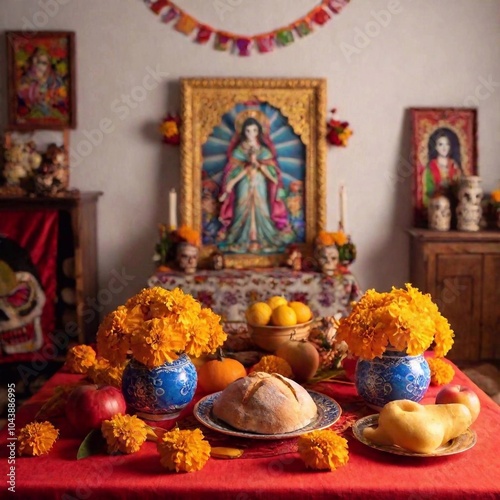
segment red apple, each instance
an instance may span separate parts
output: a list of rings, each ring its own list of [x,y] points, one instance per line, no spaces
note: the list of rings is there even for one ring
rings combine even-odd
[[[86,435],[92,430],[100,427],[103,420],[109,419],[116,414],[126,412],[126,403],[121,391],[114,387],[110,386],[83,385],[75,388],[69,395],[65,408],[67,417],[73,427],[79,434]]]
[[[456,385],[450,385],[444,386],[436,396],[436,404],[441,404],[460,403],[465,405],[470,411],[473,423],[476,419],[480,411],[480,401],[476,393],[470,388],[466,386]]]

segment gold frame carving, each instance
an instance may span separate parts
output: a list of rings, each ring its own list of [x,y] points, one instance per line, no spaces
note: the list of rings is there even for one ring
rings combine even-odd
[[[181,146],[181,204],[180,208],[181,222],[201,232],[201,204],[202,146],[226,112],[230,111],[236,104],[252,100],[268,103],[279,110],[287,119],[294,132],[300,137],[306,149],[305,178],[305,244],[301,245],[303,253],[307,255],[311,253],[314,238],[319,231],[325,228],[326,219],[326,80],[318,78],[304,79],[219,78],[181,78],[181,113],[182,123]],[[284,256],[280,254],[269,255],[237,254],[227,253],[225,257],[225,266],[229,268],[272,267],[279,265],[283,262]],[[204,245],[200,253],[200,265],[204,267],[215,249],[215,245]]]

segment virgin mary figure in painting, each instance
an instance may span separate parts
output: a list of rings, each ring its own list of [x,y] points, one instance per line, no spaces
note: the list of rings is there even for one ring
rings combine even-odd
[[[424,174],[424,206],[428,206],[430,198],[440,193],[449,196],[452,194],[450,190],[457,185],[458,181],[462,175],[460,148],[460,143],[455,133],[449,129],[443,127],[438,129],[430,136],[428,145],[429,153],[429,162]]]
[[[228,161],[223,172],[219,199],[221,203],[219,215],[219,220],[222,226],[218,234],[219,248],[223,251],[238,253],[273,253],[281,251],[294,239],[294,234],[290,225],[288,212],[284,202],[285,193],[281,173],[273,143],[264,131],[262,123],[253,116],[246,118],[240,128],[236,126],[236,134],[228,148]]]

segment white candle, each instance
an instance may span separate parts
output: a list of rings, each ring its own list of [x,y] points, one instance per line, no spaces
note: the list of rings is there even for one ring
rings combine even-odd
[[[177,194],[175,189],[171,188],[169,192],[169,230],[173,230],[177,229]]]
[[[346,213],[347,201],[346,190],[344,184],[341,184],[339,190],[340,219],[340,223],[341,229],[345,232],[347,232],[346,223]]]

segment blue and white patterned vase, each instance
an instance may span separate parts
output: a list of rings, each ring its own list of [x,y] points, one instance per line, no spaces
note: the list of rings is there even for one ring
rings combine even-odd
[[[124,371],[122,382],[122,392],[129,408],[142,418],[155,421],[177,418],[182,409],[190,403],[194,396],[197,384],[197,374],[196,369],[187,354],[181,354],[178,359],[170,363],[165,363],[158,367],[150,368],[134,359],[129,362]]]
[[[404,352],[387,350],[382,356],[369,360],[359,359],[356,367],[355,378],[355,383],[358,393],[370,407],[379,410],[388,402],[401,399],[406,399],[418,402],[423,398],[429,386],[431,376],[429,366],[423,355],[409,356]]]

